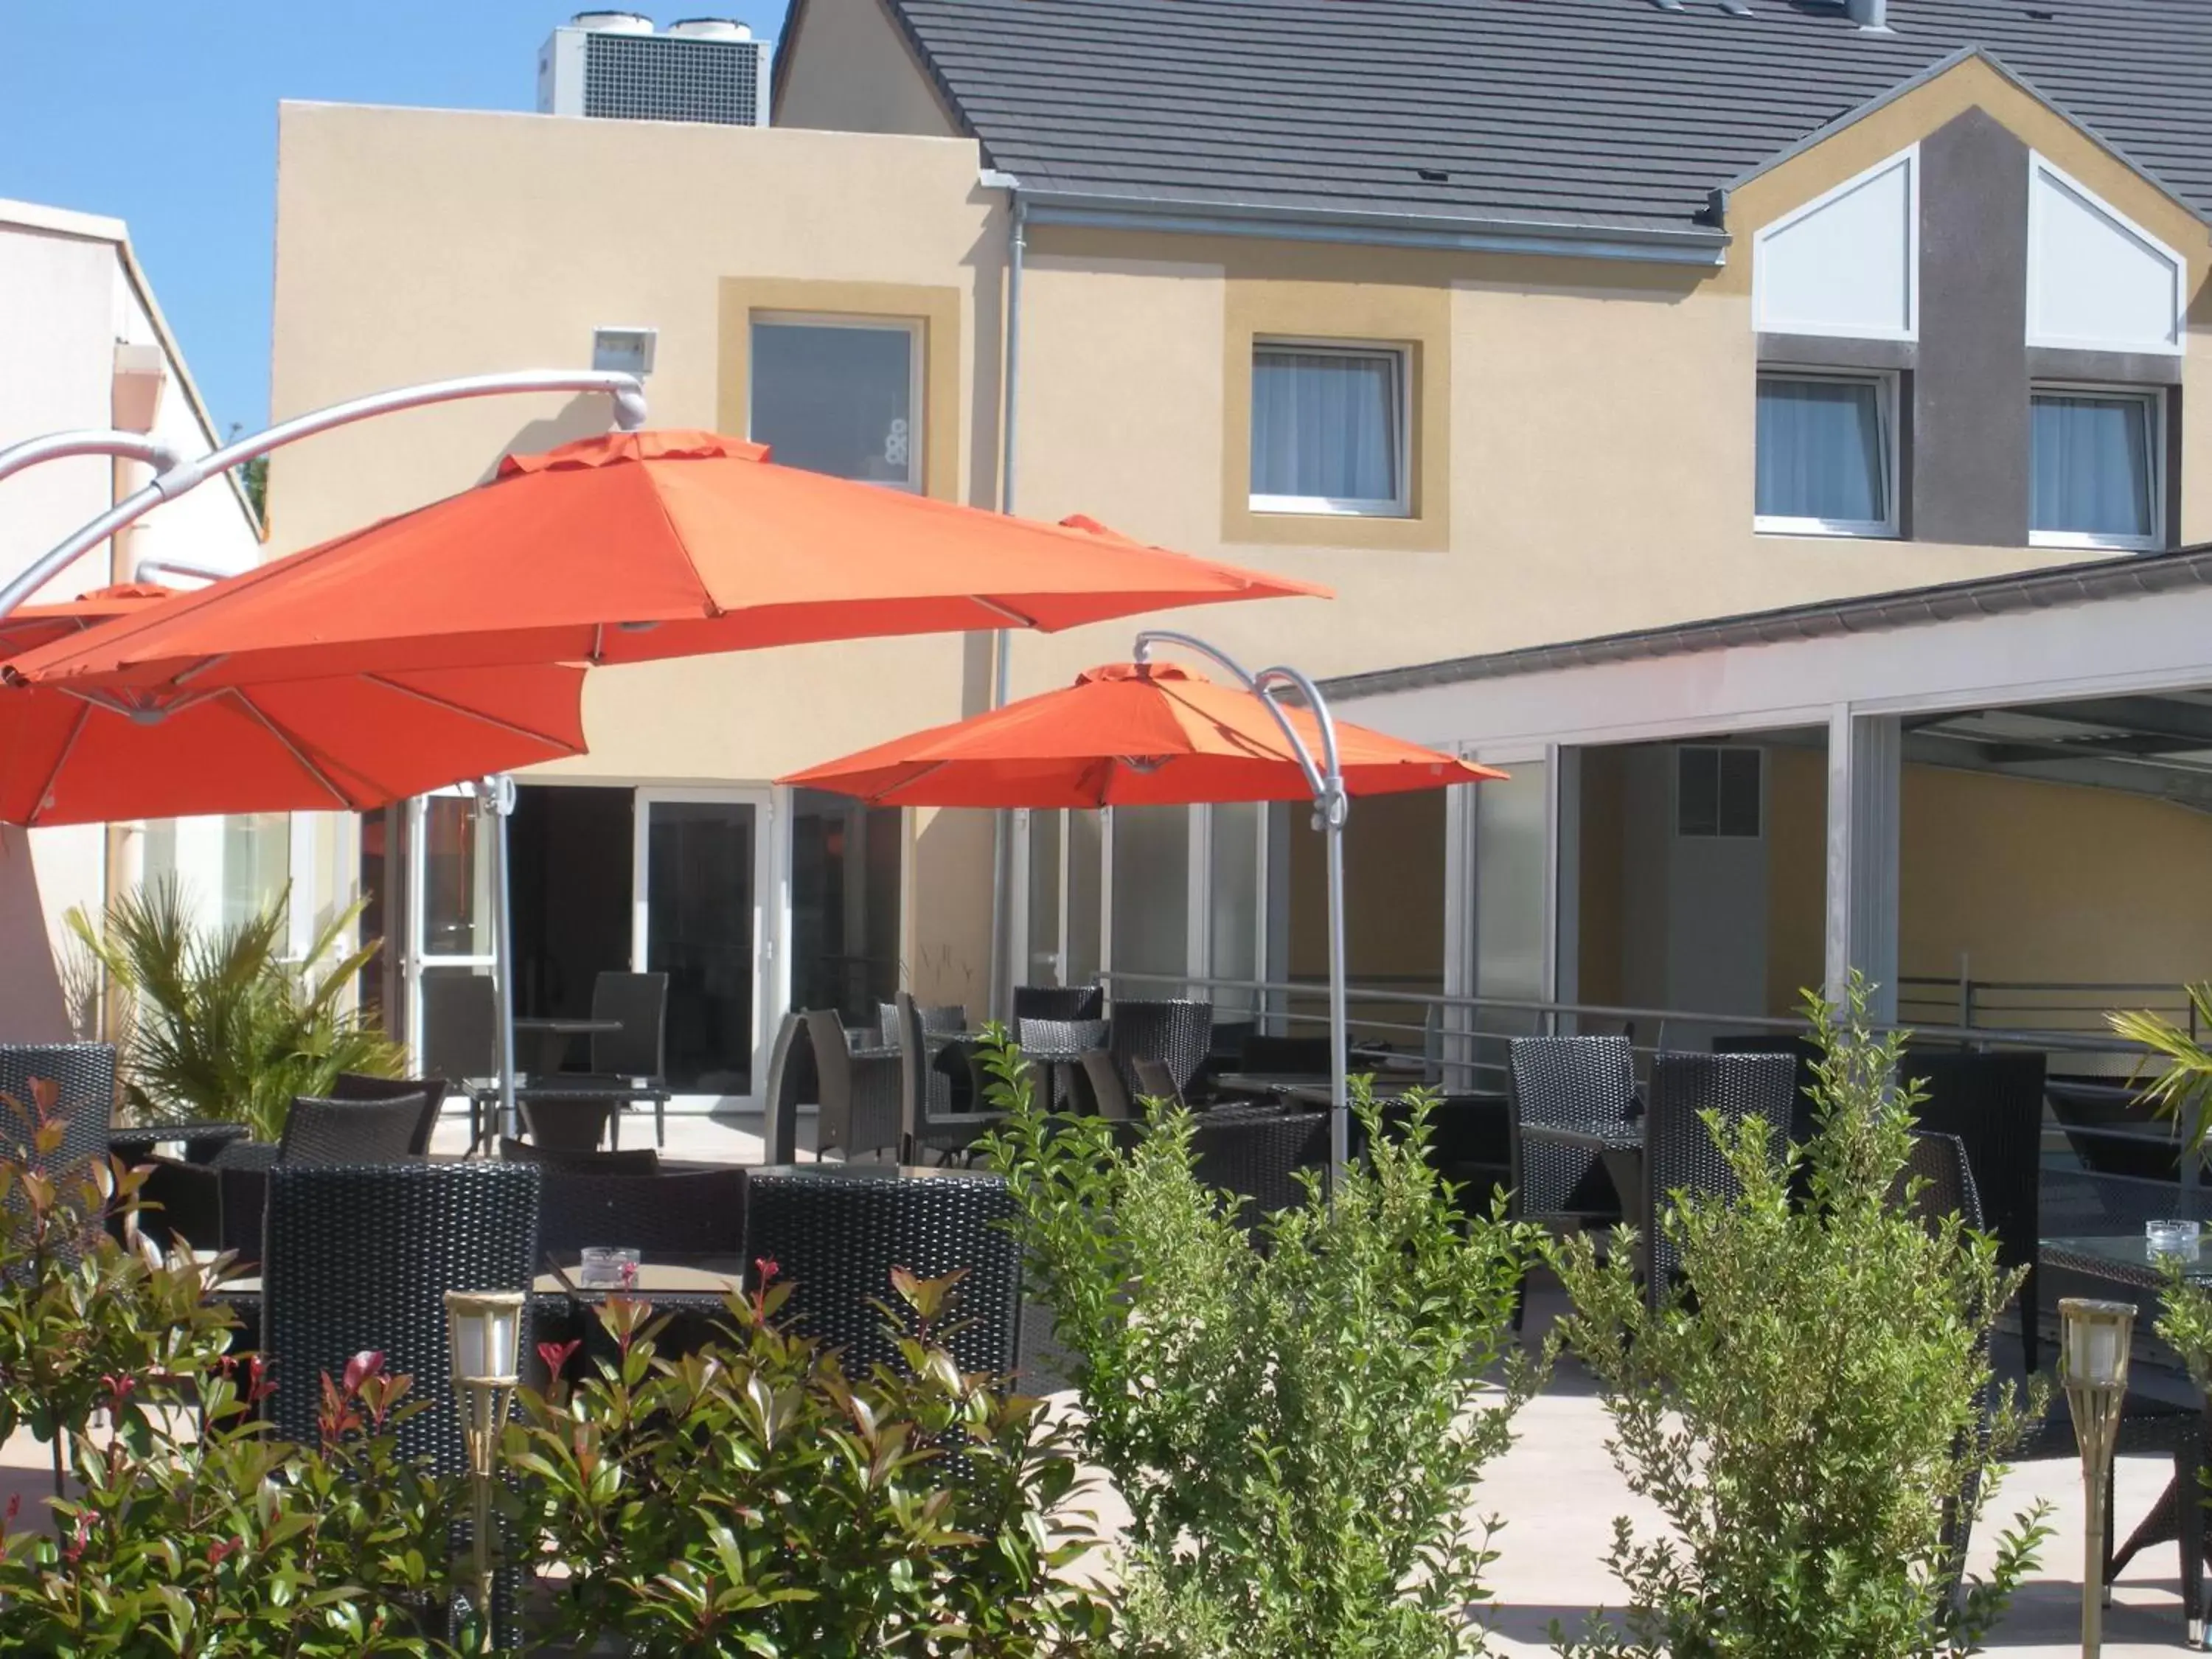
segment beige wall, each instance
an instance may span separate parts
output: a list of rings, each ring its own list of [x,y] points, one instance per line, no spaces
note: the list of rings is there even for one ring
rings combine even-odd
[[[995,405],[1000,210],[975,187],[975,149],[969,142],[291,104],[281,111],[272,407],[278,418],[382,387],[481,371],[588,364],[594,326],[647,324],[659,329],[656,368],[647,386],[654,425],[711,428],[719,424],[726,278],[886,283],[951,292],[959,325],[933,343],[932,381],[951,373],[956,404]],[[591,677],[586,696],[587,755],[544,770],[576,781],[763,782],[785,772],[979,708],[988,683],[979,641],[927,638],[817,646],[604,671]],[[285,551],[476,483],[508,448],[538,449],[605,428],[603,398],[490,398],[367,422],[278,453],[271,465],[272,538]],[[923,834],[920,884],[941,905],[931,946],[952,961],[988,959],[988,853],[978,868],[966,833]],[[995,423],[983,421],[978,441],[995,453]]]
[[[1899,968],[1905,975],[1954,976],[1964,952],[1972,978],[2001,981],[2124,981],[2175,984],[2212,977],[2212,816],[2153,799],[2095,789],[1911,765],[1905,769],[1902,795]]]
[[[772,104],[778,125],[847,131],[956,137],[960,130],[880,0],[809,0],[794,9],[779,48],[779,76]]]

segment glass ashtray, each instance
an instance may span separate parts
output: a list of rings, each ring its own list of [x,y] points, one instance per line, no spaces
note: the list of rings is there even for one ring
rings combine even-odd
[[[2187,1261],[2198,1260],[2201,1246],[2201,1226],[2197,1221],[2179,1219],[2153,1219],[2145,1222],[2145,1242],[2147,1252],[2152,1256],[2168,1256]]]
[[[578,1284],[586,1288],[623,1289],[635,1285],[642,1253],[635,1248],[598,1246],[582,1249]]]

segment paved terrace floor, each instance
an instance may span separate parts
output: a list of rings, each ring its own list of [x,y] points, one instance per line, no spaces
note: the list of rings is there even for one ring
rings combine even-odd
[[[1491,1581],[1503,1595],[1489,1614],[1494,1651],[1508,1656],[1550,1653],[1547,1631],[1555,1619],[1574,1630],[1616,1594],[1603,1563],[1614,1516],[1626,1514],[1642,1528],[1656,1525],[1656,1514],[1630,1494],[1604,1449],[1606,1418],[1584,1376],[1570,1366],[1516,1419],[1516,1442],[1477,1493],[1476,1513],[1502,1520]],[[2080,1559],[2083,1510],[2078,1464],[2069,1459],[2020,1466],[2002,1483],[1974,1539],[1972,1569],[1986,1571],[2002,1521],[2039,1498],[2051,1501],[2057,1535],[2037,1576],[2026,1588],[1990,1646],[2006,1659],[2052,1659],[2079,1654]],[[2176,1547],[2167,1544],[2139,1556],[2119,1583],[2105,1621],[2107,1659],[2150,1659],[2183,1649]],[[762,1155],[759,1118],[672,1117],[668,1126],[667,1156],[757,1163]],[[21,1433],[0,1446],[0,1505],[19,1492],[27,1516],[51,1490],[48,1449]],[[2159,1459],[2124,1458],[2117,1466],[2118,1515],[2124,1529],[2148,1510],[2167,1480],[2169,1467]],[[1556,1292],[1533,1297],[1528,1337],[1537,1341],[1557,1306]],[[627,1144],[651,1144],[650,1119],[635,1115],[624,1126]],[[465,1127],[449,1121],[441,1131],[440,1150],[465,1145]],[[802,1145],[812,1125],[802,1121]]]

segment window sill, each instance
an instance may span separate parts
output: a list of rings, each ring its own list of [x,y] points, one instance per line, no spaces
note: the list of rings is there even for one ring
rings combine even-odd
[[[1893,540],[1901,539],[1895,524],[1830,520],[1760,516],[1754,519],[1754,533],[1765,536],[1839,539]]]
[[[2091,551],[2148,553],[2163,550],[2164,543],[2157,538],[2102,536],[2089,533],[2032,530],[2029,539],[2030,547]]]
[[[1353,518],[1405,520],[1412,516],[1402,502],[1254,495],[1249,498],[1248,509],[1251,514],[1285,517]]]

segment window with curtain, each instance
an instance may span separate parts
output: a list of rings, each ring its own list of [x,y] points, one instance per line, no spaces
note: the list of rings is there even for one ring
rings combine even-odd
[[[750,325],[750,438],[770,446],[777,462],[837,477],[917,490],[921,489],[918,327],[907,322],[757,316]]]
[[[1395,349],[1261,343],[1255,349],[1252,386],[1250,505],[1261,511],[1403,515],[1407,511],[1405,358]]]
[[[1889,434],[1891,382],[1885,378],[1761,373],[1757,380],[1755,519],[1759,528],[1790,533],[1885,535],[1895,531],[1893,453]]]
[[[2135,547],[2155,547],[2160,538],[2157,452],[2158,397],[2154,393],[2115,393],[2069,390],[2039,390],[2033,394],[2031,414],[2031,536],[2036,542]]]

